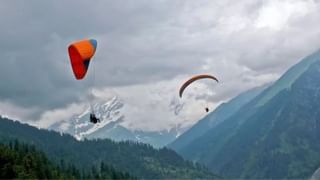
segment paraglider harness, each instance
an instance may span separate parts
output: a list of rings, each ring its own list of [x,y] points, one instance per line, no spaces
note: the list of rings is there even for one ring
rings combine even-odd
[[[90,113],[90,122],[95,124],[99,122],[100,124],[100,119],[96,117],[94,113]]]

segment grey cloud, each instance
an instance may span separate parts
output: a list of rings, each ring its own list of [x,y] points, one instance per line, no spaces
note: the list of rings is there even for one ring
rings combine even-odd
[[[170,80],[182,75],[187,77],[194,74],[203,73],[211,73],[221,77],[223,84],[213,88],[215,94],[209,101],[220,102],[230,98],[244,90],[274,80],[293,64],[303,57],[318,49],[320,45],[320,31],[318,27],[320,12],[319,4],[314,5],[314,9],[302,16],[289,18],[284,29],[276,30],[255,27],[255,22],[261,10],[273,0],[265,1],[248,0],[240,1],[223,1],[201,0],[172,1],[166,0],[157,1],[143,0],[116,1],[106,0],[88,1],[64,0],[48,1],[29,0],[31,1],[1,1],[0,6],[0,23],[5,25],[0,28],[0,58],[2,63],[0,67],[0,101],[8,101],[18,106],[40,108],[35,115],[52,108],[64,107],[71,103],[84,100],[91,87],[115,87],[149,83],[165,80]],[[89,68],[86,80],[82,81],[75,81],[70,67],[67,47],[70,42],[83,38],[94,38],[98,40],[98,47],[97,52]]]
[[[129,1],[125,4],[119,3],[112,1],[99,1],[95,3],[87,1],[55,1],[49,2],[30,1],[26,2],[2,2],[2,8],[0,22],[7,25],[1,29],[0,58],[4,60],[1,67],[1,90],[0,97],[4,100],[12,101],[23,106],[39,106],[45,108],[53,108],[71,102],[78,100],[80,96],[84,94],[90,86],[92,77],[89,76],[86,81],[76,82],[73,78],[66,50],[67,45],[71,40],[104,34],[111,36],[117,35],[117,37],[126,38],[143,26],[155,21],[165,14],[155,11],[154,16],[145,16],[145,14],[158,9],[150,3],[142,2],[142,5],[136,5],[133,1]],[[108,71],[108,67],[114,71],[114,66],[108,62],[105,67],[102,64],[101,75],[111,76],[112,71]],[[142,67],[137,67],[134,69],[140,71]],[[119,72],[124,71],[127,67],[123,67]],[[107,79],[104,83],[109,82],[107,78],[103,77],[103,79]],[[120,81],[117,76],[115,80]],[[107,42],[111,44],[112,40]]]

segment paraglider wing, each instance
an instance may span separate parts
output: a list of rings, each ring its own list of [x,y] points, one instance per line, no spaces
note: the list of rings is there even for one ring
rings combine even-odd
[[[74,75],[77,80],[80,80],[84,78],[87,72],[89,65],[90,62],[96,50],[97,46],[97,41],[93,39],[89,39],[91,40],[84,40],[73,43],[68,47],[68,50],[71,64]]]
[[[184,91],[189,85],[195,81],[200,80],[198,79],[203,79],[207,78],[212,79],[218,82],[219,82],[217,78],[213,76],[204,74],[202,75],[198,75],[191,78],[184,83],[181,87],[179,91],[179,94],[180,98],[181,98]]]

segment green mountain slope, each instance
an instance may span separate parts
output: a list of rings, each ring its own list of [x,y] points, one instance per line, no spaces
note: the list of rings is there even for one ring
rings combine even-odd
[[[199,165],[196,165],[183,159],[173,151],[166,148],[158,149],[154,149],[152,146],[145,144],[130,142],[114,142],[110,140],[90,140],[78,141],[69,135],[61,134],[52,131],[42,130],[26,125],[6,119],[2,118],[0,120],[0,140],[3,142],[13,139],[18,139],[21,141],[35,145],[36,147],[45,152],[48,157],[55,162],[60,162],[61,159],[67,163],[75,164],[76,167],[80,169],[89,169],[93,166],[97,167],[102,163],[113,166],[115,169],[129,173],[139,178],[207,178],[214,179],[216,176],[211,173],[207,170]]]
[[[234,114],[215,127],[211,129],[184,148],[178,152],[188,159],[204,163],[212,170],[226,177],[239,178],[309,178],[320,164],[320,65],[320,51],[306,58],[286,72],[279,80],[248,103],[242,107]]]
[[[167,146],[177,151],[187,148],[188,145],[194,141],[197,141],[197,138],[200,137],[208,131],[222,122],[240,109],[243,105],[247,103],[259,94],[263,90],[267,87],[264,86],[263,87],[255,88],[243,93],[232,99],[229,102],[221,104],[220,106],[216,108],[216,110],[212,112],[202,119],[191,128],[180,136],[172,143]]]
[[[83,171],[81,172],[71,164],[66,165],[62,164],[57,165],[52,162],[48,160],[44,153],[36,150],[34,146],[30,146],[26,144],[22,144],[16,141],[5,144],[0,144],[0,179],[94,179],[135,179],[126,174],[117,172],[112,168],[108,167],[103,164],[99,167],[93,167],[94,171]]]

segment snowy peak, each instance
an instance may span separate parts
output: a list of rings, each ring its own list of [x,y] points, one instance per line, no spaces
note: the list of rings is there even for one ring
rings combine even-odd
[[[105,102],[99,102],[92,105],[92,108],[88,107],[80,114],[75,116],[69,120],[61,121],[49,127],[51,129],[65,133],[69,133],[79,140],[81,140],[85,138],[90,139],[94,139],[98,138],[103,139],[108,138],[117,141],[123,141],[128,140],[141,142],[150,144],[156,147],[161,147],[166,145],[174,140],[181,133],[182,129],[174,128],[170,130],[165,131],[153,132],[137,130],[131,130],[121,125],[124,120],[125,116],[124,108],[124,104],[119,98],[115,97]],[[90,114],[93,111],[96,117],[100,119],[100,123],[93,124],[89,122]]]
[[[119,123],[123,121],[124,116],[121,112],[121,110],[124,105],[117,97],[113,97],[113,98],[105,102],[100,102],[96,103],[84,110],[84,112],[74,117],[70,120],[61,121],[49,127],[49,129],[53,129],[74,135],[78,140],[80,140],[93,134],[106,126],[112,122],[114,127],[114,125]],[[92,110],[96,116],[100,119],[100,123],[94,124],[89,122],[89,118]]]
[[[106,126],[112,122],[121,122],[124,117],[121,113],[121,108],[123,107],[123,103],[119,101],[117,97],[115,97],[110,100],[106,102],[102,103],[95,103],[92,108],[92,110],[96,116],[100,119],[100,123],[93,124],[88,121],[91,112],[90,108],[85,111],[85,113],[75,118],[76,123],[75,130],[75,134],[74,134],[77,139],[82,139],[94,133],[100,129]]]
[[[120,113],[120,111],[124,104],[116,97],[115,97],[111,99],[111,100],[104,103],[97,103],[93,105],[93,110],[97,117],[99,117],[101,121],[107,121],[112,120],[115,118],[113,117],[118,117]]]

